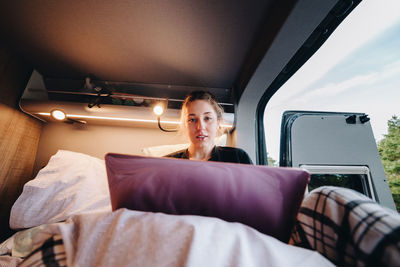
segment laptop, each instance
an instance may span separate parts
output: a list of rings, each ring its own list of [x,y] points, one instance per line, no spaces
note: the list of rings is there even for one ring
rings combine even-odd
[[[244,164],[188,160],[184,159],[147,157],[142,156],[108,153],[105,158],[112,208],[114,210],[121,208],[151,212],[159,212],[176,215],[193,215],[215,217],[230,222],[237,222],[245,224],[263,233],[274,237],[284,242],[288,242],[310,176],[308,172],[300,169],[259,166]]]

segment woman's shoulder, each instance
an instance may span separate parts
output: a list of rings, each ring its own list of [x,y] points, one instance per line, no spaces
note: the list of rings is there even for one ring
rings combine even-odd
[[[188,158],[187,153],[187,149],[182,149],[184,150],[178,150],[180,151],[173,152],[164,156],[165,157],[180,158]]]

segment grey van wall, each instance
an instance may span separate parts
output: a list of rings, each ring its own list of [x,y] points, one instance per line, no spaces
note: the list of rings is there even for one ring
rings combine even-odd
[[[173,133],[163,132],[157,128],[138,128],[118,126],[89,125],[58,123],[46,123],[43,128],[40,140],[34,170],[36,174],[42,167],[46,165],[50,157],[56,153],[59,149],[67,150],[84,153],[93,156],[103,159],[106,153],[111,152],[130,154],[143,155],[142,149],[153,146],[177,144],[187,142],[183,136]]]
[[[40,121],[36,120],[25,114],[18,109],[18,101],[32,72],[32,68],[30,67],[6,46],[0,42],[0,199],[1,203],[0,208],[0,240],[2,241],[11,235],[12,231],[9,228],[9,216],[11,207],[22,191],[23,185],[32,178],[32,172],[42,126]]]

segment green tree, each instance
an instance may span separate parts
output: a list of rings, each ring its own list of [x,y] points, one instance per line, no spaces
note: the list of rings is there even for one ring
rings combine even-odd
[[[278,162],[274,159],[272,157],[268,156],[267,158],[268,162],[268,165],[271,166],[278,166]]]
[[[400,213],[400,118],[396,116],[392,116],[392,117],[388,122],[388,133],[378,144],[378,149],[391,191],[396,204],[397,209]]]

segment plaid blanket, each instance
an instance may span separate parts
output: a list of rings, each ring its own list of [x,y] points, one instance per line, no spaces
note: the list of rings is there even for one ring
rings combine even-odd
[[[395,212],[385,208],[358,192],[344,188],[326,186],[315,189],[303,200],[291,240],[292,244],[306,248],[316,250],[326,257],[338,266],[400,266],[400,216]]]
[[[67,266],[66,256],[64,244],[61,235],[54,235],[54,236],[45,241],[42,246],[35,250],[31,252],[31,254],[23,260],[19,266],[52,266],[56,267],[63,266]]]

